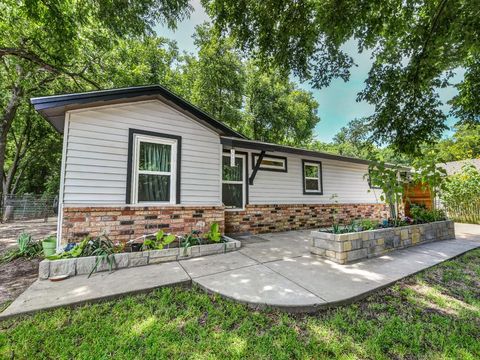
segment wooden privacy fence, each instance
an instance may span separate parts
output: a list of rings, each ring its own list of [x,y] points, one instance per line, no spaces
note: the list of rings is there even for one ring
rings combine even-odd
[[[412,204],[421,204],[425,205],[427,209],[432,209],[433,202],[431,196],[430,192],[427,185],[422,184],[409,184],[405,186],[403,203],[405,211],[405,216],[411,216],[410,209]]]

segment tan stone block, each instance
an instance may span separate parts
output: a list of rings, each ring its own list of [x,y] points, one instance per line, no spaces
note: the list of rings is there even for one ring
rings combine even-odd
[[[347,252],[338,252],[335,254],[335,258],[338,260],[345,260],[347,257]]]
[[[414,233],[412,236],[412,243],[415,244],[419,242],[420,240],[420,234],[418,233]]]
[[[384,245],[384,238],[380,238],[376,240],[377,245],[379,246]]]
[[[335,258],[336,256],[336,252],[334,251],[328,250],[325,252],[325,256],[329,258]]]
[[[403,229],[400,234],[401,236],[401,240],[406,240],[408,237],[408,231],[407,229]]]
[[[352,250],[352,245],[351,241],[347,241],[343,243],[343,251],[348,251]]]

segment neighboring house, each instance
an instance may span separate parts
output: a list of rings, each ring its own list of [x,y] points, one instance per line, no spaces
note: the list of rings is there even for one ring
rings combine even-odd
[[[59,205],[58,237],[60,242],[75,241],[88,234],[95,235],[107,231],[112,239],[124,241],[161,229],[180,234],[218,221],[226,233],[256,233],[309,228],[330,225],[334,216],[339,219],[380,218],[387,216],[387,209],[373,189],[369,191],[368,181],[364,176],[368,171],[368,161],[359,159],[250,140],[216,120],[199,109],[160,86],[147,86],[36,98],[31,100],[36,110],[46,118],[58,131],[64,134]]]
[[[447,175],[452,175],[461,171],[464,165],[471,164],[477,168],[479,171],[480,169],[480,159],[468,159],[470,160],[466,160],[454,161],[440,164],[438,165],[444,167],[447,173]]]

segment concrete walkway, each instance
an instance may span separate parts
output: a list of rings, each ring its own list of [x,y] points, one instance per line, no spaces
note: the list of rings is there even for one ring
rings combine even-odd
[[[149,290],[162,286],[193,283],[210,292],[259,308],[270,306],[292,312],[312,312],[322,307],[351,302],[391,283],[480,246],[480,225],[456,225],[457,239],[427,244],[393,252],[388,255],[348,265],[339,265],[309,253],[309,231],[294,231],[241,238],[243,247],[240,251],[174,262],[120,270],[110,273],[97,273],[89,279],[85,276],[78,276],[59,282],[37,281],[21,295],[1,314],[0,318],[61,306],[96,301]]]

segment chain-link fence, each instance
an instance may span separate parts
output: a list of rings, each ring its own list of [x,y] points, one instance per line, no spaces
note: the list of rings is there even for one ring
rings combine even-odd
[[[6,195],[3,200],[4,200],[0,209],[0,220],[5,222],[34,219],[46,219],[51,216],[55,216],[57,211],[57,196],[41,196],[29,194],[23,195]]]

